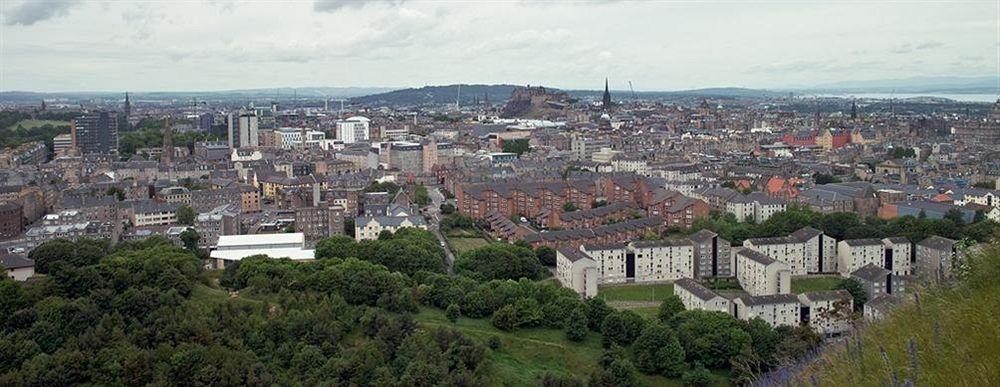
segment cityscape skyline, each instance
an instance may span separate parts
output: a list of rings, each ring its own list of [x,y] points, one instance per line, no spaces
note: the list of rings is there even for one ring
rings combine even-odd
[[[900,79],[929,76],[982,77],[1000,73],[1000,33],[1000,4],[986,2],[952,3],[827,3],[803,5],[775,2],[761,4],[665,2],[584,2],[565,4],[530,2],[496,2],[485,4],[410,1],[358,2],[329,1],[277,3],[269,2],[142,3],[122,4],[75,1],[6,2],[0,9],[2,16],[0,90],[60,91],[79,90],[133,90],[182,91],[313,86],[317,85],[400,88],[462,83],[505,84],[543,84],[563,89],[600,89],[597,80],[611,75],[611,89],[626,90],[630,80],[638,92],[715,87],[788,88],[854,80]]]

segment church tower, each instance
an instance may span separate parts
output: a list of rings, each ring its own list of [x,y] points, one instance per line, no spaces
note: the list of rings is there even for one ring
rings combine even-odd
[[[125,92],[124,113],[125,119],[126,131],[130,129],[130,121],[131,109],[131,105],[128,93],[129,92]]]
[[[602,107],[606,110],[610,110],[611,106],[611,96],[609,91],[609,87],[608,80],[606,77],[605,89],[603,94],[602,103]]]

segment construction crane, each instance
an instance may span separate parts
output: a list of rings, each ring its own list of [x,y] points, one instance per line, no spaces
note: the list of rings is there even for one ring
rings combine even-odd
[[[631,93],[631,95],[633,99],[637,99],[636,94],[633,88],[632,81],[628,81]]]

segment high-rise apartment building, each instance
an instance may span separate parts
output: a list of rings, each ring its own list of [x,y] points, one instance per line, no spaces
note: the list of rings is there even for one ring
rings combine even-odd
[[[83,154],[108,153],[117,152],[118,146],[118,126],[116,114],[105,112],[97,112],[88,114],[75,118],[71,124],[71,132],[73,139],[73,145]]]

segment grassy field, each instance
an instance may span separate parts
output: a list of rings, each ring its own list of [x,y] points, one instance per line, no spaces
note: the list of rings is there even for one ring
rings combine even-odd
[[[449,237],[448,241],[455,254],[460,254],[464,252],[488,245],[491,242],[479,237],[473,237],[469,238],[463,237]]]
[[[488,384],[500,386],[527,386],[538,385],[538,378],[547,372],[575,376],[582,381],[598,366],[598,361],[603,351],[600,342],[599,335],[592,333],[582,342],[576,343],[566,340],[562,330],[541,328],[521,329],[515,332],[506,332],[494,328],[487,319],[460,318],[453,324],[448,321],[440,310],[425,308],[415,316],[416,320],[427,326],[450,326],[482,342],[495,335],[499,337],[502,344],[500,350],[490,351],[489,357],[492,361],[487,376]],[[643,375],[642,379],[650,386],[680,386],[679,381],[656,376]]]
[[[826,277],[794,278],[791,281],[791,287],[792,293],[799,294],[807,292],[818,291],[831,290],[835,289],[842,279],[836,276],[830,276]]]
[[[31,129],[43,126],[47,124],[54,126],[69,126],[70,122],[66,121],[48,120],[35,120],[29,119],[20,121],[10,126],[9,129],[16,129],[19,125],[26,129]]]
[[[622,285],[609,285],[603,286],[598,289],[598,297],[605,299],[607,301],[661,301],[673,294],[673,284],[624,284]]]

